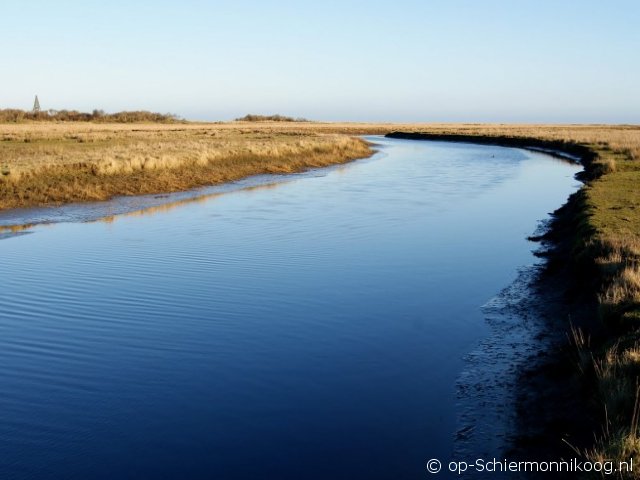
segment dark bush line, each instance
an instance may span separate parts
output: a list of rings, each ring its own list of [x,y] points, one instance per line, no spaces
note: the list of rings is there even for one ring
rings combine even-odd
[[[302,118],[295,118],[287,116],[283,116],[278,114],[272,115],[266,115],[248,114],[243,117],[234,119],[237,121],[256,122],[266,121],[279,122],[308,122],[309,120]]]
[[[73,110],[51,110],[38,112],[26,111],[18,109],[0,109],[0,123],[19,123],[27,121],[90,122],[115,123],[137,123],[141,122],[162,123],[173,123],[181,121],[178,116],[170,113],[164,114],[146,111],[125,111],[114,113],[106,113],[102,110],[94,110],[90,113]]]

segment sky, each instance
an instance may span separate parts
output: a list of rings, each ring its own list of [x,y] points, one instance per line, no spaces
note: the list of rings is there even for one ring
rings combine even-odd
[[[639,1],[569,0],[467,0],[323,1],[85,0],[0,0],[0,108],[31,108],[36,93],[43,109],[152,110],[197,120],[229,120],[248,113],[289,115],[317,120],[348,121],[598,123],[640,123],[640,5]]]

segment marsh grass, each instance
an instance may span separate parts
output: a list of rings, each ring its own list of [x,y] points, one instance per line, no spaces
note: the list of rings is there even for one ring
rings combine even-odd
[[[265,128],[219,128],[214,125],[191,125],[183,127],[148,125],[134,125],[34,124],[34,125],[0,125],[0,208],[11,208],[46,204],[108,199],[112,196],[167,192],[230,181],[257,174],[298,172],[305,169],[326,166],[368,156],[373,152],[366,142],[348,135],[305,131],[282,131]]]

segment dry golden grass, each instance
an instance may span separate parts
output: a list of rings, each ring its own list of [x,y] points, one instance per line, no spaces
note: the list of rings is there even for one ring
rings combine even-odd
[[[0,209],[44,204],[106,199],[112,196],[173,191],[234,180],[250,175],[266,173],[287,173],[339,163],[371,155],[371,150],[364,141],[346,134],[295,129],[274,128],[271,124],[245,126],[232,124],[188,124],[174,125],[140,124],[136,125],[76,123],[33,123],[27,124],[0,125]]]

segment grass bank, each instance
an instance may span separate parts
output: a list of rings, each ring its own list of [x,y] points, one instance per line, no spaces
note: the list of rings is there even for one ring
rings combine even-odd
[[[135,124],[51,123],[0,124],[0,209],[107,199],[116,195],[130,195],[176,191],[225,182],[256,174],[297,172],[310,168],[327,166],[369,156],[372,152],[367,143],[348,134],[287,128],[274,129],[266,123],[248,129],[241,124],[191,124],[179,125]]]
[[[574,353],[574,374],[579,380],[575,395],[580,395],[592,418],[583,420],[588,423],[593,419],[594,441],[578,453],[592,460],[626,460],[640,454],[640,226],[640,128],[632,126],[598,127],[471,126],[465,129],[436,128],[421,132],[397,132],[389,137],[473,142],[519,147],[529,147],[558,150],[579,156],[585,168],[582,179],[586,184],[556,213],[551,229],[544,237],[555,246],[550,255],[550,265],[564,264],[571,273],[572,288],[579,289],[594,300],[595,319],[576,327],[564,320]],[[640,478],[640,472],[623,474],[623,478]]]

